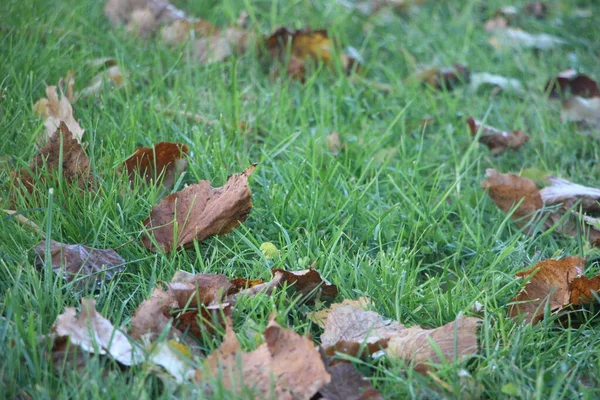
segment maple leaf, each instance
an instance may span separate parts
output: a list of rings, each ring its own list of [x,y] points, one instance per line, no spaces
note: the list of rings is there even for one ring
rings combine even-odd
[[[290,56],[288,64],[287,73],[290,77],[304,81],[308,61],[318,62],[322,62],[330,67],[334,67],[335,43],[328,36],[327,30],[323,29],[319,30],[303,29],[294,31],[284,27],[280,27],[274,31],[271,35],[264,39],[264,45],[272,62],[285,63],[287,57],[289,45]],[[343,69],[346,73],[350,73],[354,67],[358,65],[358,60],[354,57],[344,54],[340,54],[340,63]]]
[[[319,353],[316,349],[311,339],[298,334],[277,324],[272,317],[264,333],[265,343],[256,349],[247,353],[243,352],[237,339],[230,320],[228,320],[224,341],[218,349],[206,358],[203,367],[196,372],[196,380],[204,384],[209,376],[219,377],[221,385],[239,396],[247,388],[259,393],[263,398],[274,398],[283,400],[310,399],[322,388],[331,381],[331,377],[327,371]]]
[[[58,170],[62,172],[63,177],[68,184],[77,184],[82,188],[88,188],[93,186],[93,178],[90,173],[89,161],[81,145],[73,136],[65,122],[61,121],[59,128],[55,134],[50,138],[46,144],[32,160],[28,169],[24,168],[19,172],[13,172],[13,177],[17,188],[21,183],[29,193],[32,193],[35,187],[35,183],[37,179],[43,180],[41,173],[45,165],[48,174]]]
[[[251,199],[251,192],[248,186],[248,179],[256,165],[252,165],[240,174],[232,175],[223,187],[213,188],[209,181],[204,180],[189,186],[181,191],[172,194],[164,198],[158,205],[153,207],[148,218],[144,221],[144,225],[149,231],[149,236],[143,237],[142,242],[146,248],[157,251],[150,236],[155,240],[158,245],[165,253],[181,247],[186,248],[193,246],[193,240],[201,241],[211,236],[227,234],[247,218],[252,206]]]
[[[162,176],[162,184],[165,189],[169,190],[173,188],[178,178],[185,170],[187,166],[187,161],[185,157],[188,153],[188,148],[185,144],[176,143],[162,142],[157,144],[152,148],[141,147],[136,149],[135,153],[126,160],[124,162],[130,181],[133,181],[137,173],[143,177],[147,183],[158,180]]]
[[[408,328],[399,322],[386,318],[372,311],[365,311],[353,305],[344,305],[331,310],[326,320],[324,332],[321,336],[322,347],[328,355],[333,355],[338,352],[354,356],[369,355],[381,350],[385,350],[389,357],[402,359],[407,363],[411,363],[419,373],[425,373],[428,369],[427,362],[440,362],[438,351],[448,360],[455,360],[462,359],[477,353],[476,328],[481,319],[459,316],[456,320],[436,329],[423,329],[419,327]]]
[[[84,288],[99,289],[103,281],[112,279],[115,274],[122,272],[125,268],[125,260],[112,249],[99,249],[93,248],[80,244],[65,244],[52,240],[50,242],[50,263],[55,273],[59,274],[67,282],[75,281],[77,287]],[[47,264],[46,257],[46,241],[43,241],[33,248],[37,256],[35,264],[40,270]]]
[[[544,305],[548,300],[550,313],[556,313],[571,304],[571,286],[574,280],[583,275],[586,259],[578,257],[568,257],[561,260],[545,260],[538,263],[530,269],[517,273],[516,277],[522,279],[530,279],[516,297],[512,300],[508,310],[508,315],[513,318],[523,315],[528,323],[536,323],[544,317]]]
[[[77,142],[81,143],[82,137],[85,131],[81,127],[73,115],[73,109],[68,97],[63,94],[61,89],[61,98],[59,99],[56,86],[48,86],[46,89],[46,98],[39,99],[34,106],[34,111],[39,115],[44,117],[44,125],[46,129],[46,135],[38,141],[43,145],[59,130],[61,122],[65,124]]]
[[[479,142],[485,144],[490,150],[492,154],[498,154],[503,152],[508,149],[517,149],[529,140],[529,136],[524,131],[518,130],[510,132],[502,131],[496,128],[483,124],[479,121],[469,117],[467,123],[473,136],[476,136],[481,129],[481,135],[479,138]]]

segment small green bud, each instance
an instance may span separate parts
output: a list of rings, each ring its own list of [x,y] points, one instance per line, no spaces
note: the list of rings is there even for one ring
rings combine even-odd
[[[260,247],[260,251],[262,252],[266,259],[272,259],[278,256],[279,255],[279,251],[277,248],[273,243],[269,242],[263,242]]]

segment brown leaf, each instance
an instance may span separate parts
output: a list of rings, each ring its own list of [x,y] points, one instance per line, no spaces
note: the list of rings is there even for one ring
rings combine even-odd
[[[321,349],[321,356],[328,372],[331,376],[331,381],[319,390],[320,400],[383,400],[381,394],[375,390],[368,380],[350,363],[337,363],[331,366],[331,362]]]
[[[185,157],[188,153],[188,148],[185,144],[176,143],[162,142],[157,144],[152,148],[139,147],[134,154],[124,161],[124,165],[132,182],[138,172],[143,177],[147,183],[155,182],[162,176],[162,184],[165,189],[169,190],[173,188],[178,178],[185,170],[187,166],[187,161]]]
[[[476,330],[482,319],[470,317],[459,316],[456,320],[435,329],[423,329],[419,327],[412,327],[405,330],[399,335],[394,337],[389,340],[386,352],[390,358],[401,358],[407,363],[414,365],[416,370],[421,373],[426,373],[429,369],[427,362],[441,363],[438,351],[448,361],[462,360],[478,353]]]
[[[600,97],[595,97],[588,99],[579,96],[575,96],[562,101],[561,104],[562,108],[561,117],[564,121],[581,123],[584,127],[588,127],[595,130],[600,129]]]
[[[548,93],[551,98],[559,98],[562,96],[577,96],[587,98],[600,97],[600,89],[596,81],[591,78],[587,75],[577,73],[575,70],[571,69],[559,73],[556,77],[549,80],[544,87],[544,92]]]
[[[589,303],[593,300],[596,301],[598,292],[600,292],[600,275],[590,278],[583,276],[574,278],[569,285],[570,295],[569,302],[573,305],[579,305]]]
[[[159,205],[153,207],[148,218],[144,222],[145,227],[149,230],[149,236],[144,236],[142,242],[146,248],[157,251],[150,237],[154,238],[162,251],[167,252],[183,247],[188,248],[192,246],[194,240],[201,241],[211,236],[227,234],[247,218],[252,206],[251,199],[251,192],[248,186],[248,179],[256,165],[252,165],[242,173],[231,176],[223,187],[213,188],[209,182],[204,180],[189,186],[183,190],[172,194],[164,198]]]
[[[326,145],[330,153],[334,154],[335,155],[339,154],[345,147],[346,146],[342,144],[342,141],[339,133],[335,131],[334,131],[327,135],[326,138]]]
[[[359,309],[363,310],[367,310],[375,305],[372,300],[366,297],[361,297],[355,300],[351,299],[345,299],[340,303],[336,303],[332,304],[329,308],[325,308],[318,311],[310,312],[307,317],[314,323],[323,328],[325,327],[325,323],[330,313],[337,308],[345,306],[352,306]]]
[[[85,298],[81,300],[82,304],[82,308],[78,316],[75,308],[67,307],[62,315],[58,316],[52,328],[52,332],[59,338],[68,338],[70,343],[79,347],[86,352],[94,354],[106,354],[120,363],[124,365],[129,366],[138,364],[143,357],[139,349],[133,347],[124,334],[113,326],[112,324],[95,310],[95,300]],[[63,349],[56,348],[52,351],[58,351]]]
[[[134,339],[138,340],[144,337],[149,341],[154,341],[164,332],[172,318],[171,310],[179,308],[179,304],[170,292],[166,292],[160,288],[156,288],[152,293],[150,298],[142,302],[133,315],[131,322],[131,334]],[[167,333],[167,339],[183,338],[183,333],[176,328],[172,327]]]
[[[593,188],[573,183],[567,180],[551,176],[547,178],[551,185],[540,190],[540,195],[545,205],[551,205],[562,204],[565,209],[571,208],[577,204],[582,208],[583,212],[590,213],[600,212],[600,189]]]
[[[469,117],[467,121],[469,127],[472,135],[476,136],[479,130],[483,131],[478,142],[485,144],[490,150],[492,154],[498,154],[503,152],[508,149],[516,149],[518,148],[529,140],[529,136],[524,131],[518,130],[510,132],[502,131],[488,125],[484,125],[479,121]]]
[[[246,387],[252,389],[264,398],[274,398],[283,400],[310,399],[314,395],[331,380],[323,362],[312,341],[278,325],[272,318],[264,334],[266,343],[255,350],[248,353],[243,353],[229,321],[225,338],[220,348],[207,357],[203,368],[196,371],[196,381],[204,382],[208,376],[219,376],[221,385],[239,396]]]
[[[59,129],[61,122],[65,124],[68,129],[72,134],[73,138],[80,144],[85,131],[81,127],[73,115],[73,109],[69,101],[68,97],[63,94],[61,89],[61,98],[59,99],[56,86],[50,86],[46,88],[46,98],[39,99],[34,106],[34,111],[44,118],[44,125],[46,129],[46,134],[38,142],[42,145],[46,143]]]
[[[583,276],[586,259],[578,257],[568,257],[561,260],[545,260],[537,263],[534,267],[516,274],[517,278],[530,278],[519,294],[512,300],[508,310],[508,315],[513,319],[523,314],[527,322],[534,324],[544,317],[544,303],[548,301],[551,314],[560,311],[571,303],[571,292],[570,288],[573,283],[574,279]],[[579,290],[575,296],[579,299]]]
[[[35,186],[36,178],[42,181],[41,172],[45,165],[49,174],[55,171],[61,171],[66,182],[70,184],[77,184],[82,188],[88,188],[93,186],[93,178],[90,173],[89,161],[80,143],[75,139],[65,123],[61,121],[59,129],[60,133],[56,133],[50,138],[46,144],[32,160],[29,166],[29,169],[25,168],[18,172],[13,173],[16,188],[21,182],[29,194],[33,192]]]
[[[290,46],[290,56],[287,73],[288,76],[304,81],[305,77],[306,67],[308,61],[317,62],[322,62],[330,67],[334,65],[335,44],[329,37],[326,29],[319,30],[303,29],[294,31],[284,27],[280,27],[273,32],[270,36],[264,39],[265,46],[272,62],[285,63],[287,56],[288,46]],[[341,66],[346,73],[350,73],[358,63],[356,58],[341,53],[340,58]]]
[[[51,264],[54,272],[60,275],[67,283],[76,280],[77,286],[81,288],[99,289],[104,281],[112,279],[114,275],[125,270],[125,260],[112,249],[99,249],[93,248],[80,244],[65,244],[52,240],[50,242],[50,250]],[[35,264],[41,270],[46,264],[46,241],[43,241],[33,248],[37,256]]]
[[[171,45],[183,43],[193,37],[198,38],[208,36],[213,36],[219,33],[218,28],[208,21],[197,19],[187,18],[189,19],[179,19],[174,21],[170,24],[165,26],[161,29],[161,37],[164,42]]]
[[[477,352],[476,328],[481,319],[459,316],[455,321],[438,328],[429,330],[416,327],[408,328],[396,321],[391,320],[371,311],[364,311],[352,305],[347,305],[334,308],[329,314],[325,324],[325,329],[321,337],[322,345],[327,355],[333,355],[338,352],[355,356],[361,356],[361,350],[370,355],[380,350],[386,349],[386,353],[393,358],[400,358],[414,365],[418,372],[423,373],[427,371],[426,362],[441,362],[434,347],[429,343],[431,339],[441,351],[445,358],[451,360],[462,359]]]
[[[124,87],[130,74],[123,71],[119,65],[117,65],[115,59],[105,58],[104,59],[92,60],[91,65],[95,65],[104,62],[104,64],[107,68],[99,73],[91,80],[90,84],[76,95],[77,98],[81,98],[91,96],[98,96],[106,85],[111,85],[116,88],[120,88]]]
[[[470,71],[464,64],[456,64],[450,67],[428,66],[418,71],[408,78],[408,80],[417,80],[438,90],[452,90],[461,84],[470,82]]]
[[[507,213],[515,206],[519,204],[517,208],[511,216],[519,226],[523,227],[529,223],[533,214],[543,206],[542,198],[536,185],[531,179],[525,178],[510,174],[500,174],[497,170],[491,169],[486,170],[487,179],[480,184],[485,189],[487,189],[487,193],[495,204],[503,211]]]
[[[159,26],[177,20],[186,18],[185,13],[174,6],[169,2],[165,0],[107,0],[104,10],[105,14],[113,25],[127,24],[129,31],[139,34],[141,36],[148,36],[157,30]]]

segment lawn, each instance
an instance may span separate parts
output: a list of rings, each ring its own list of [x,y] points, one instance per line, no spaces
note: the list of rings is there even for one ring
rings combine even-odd
[[[543,89],[547,80],[570,68],[600,79],[599,3],[592,1],[548,1],[549,13],[543,20],[522,13],[514,24],[528,32],[553,34],[566,42],[552,49],[494,49],[483,26],[504,1],[428,0],[408,13],[365,14],[350,6],[356,1],[179,0],[172,3],[187,13],[222,27],[233,25],[242,11],[248,12],[249,30],[265,36],[279,27],[325,29],[343,46],[353,46],[362,57],[360,70],[349,75],[323,65],[307,71],[305,82],[271,73],[257,49],[203,66],[178,47],[128,33],[123,27],[113,27],[104,14],[104,0],[3,0],[0,5],[0,161],[1,209],[13,209],[42,228],[38,233],[7,215],[0,215],[0,392],[4,398],[203,398],[202,386],[191,381],[178,384],[145,365],[125,370],[104,357],[90,357],[85,366],[60,371],[50,363],[43,338],[66,307],[80,307],[81,297],[96,298],[96,309],[116,326],[127,326],[135,310],[161,282],[169,282],[177,270],[270,280],[272,267],[298,271],[311,265],[339,290],[337,301],[367,296],[373,301],[375,312],[408,326],[439,327],[462,315],[482,318],[477,334],[480,350],[468,360],[442,363],[423,376],[401,360],[384,357],[352,360],[384,398],[596,398],[600,393],[600,323],[593,305],[569,319],[548,315],[535,325],[508,318],[507,307],[524,284],[514,274],[544,259],[578,256],[587,258],[586,275],[598,274],[600,252],[581,238],[547,232],[528,236],[494,204],[481,186],[489,167],[504,173],[549,174],[591,187],[600,185],[598,137],[560,119],[560,103],[549,101]],[[183,251],[151,252],[142,245],[143,221],[166,193],[161,186],[136,181],[130,190],[121,163],[140,146],[149,147],[163,141],[183,143],[189,147],[188,167],[171,192],[205,179],[217,187],[255,162],[258,166],[249,179],[253,208],[246,221],[227,235],[208,238]],[[28,165],[46,128],[32,106],[71,69],[80,90],[97,74],[88,61],[111,56],[128,75],[126,86],[108,87],[73,104],[97,187],[82,193],[61,180],[50,195],[48,188],[17,197],[11,171]],[[116,250],[126,261],[126,269],[96,291],[80,291],[47,268],[37,269],[32,250],[45,236],[57,241]],[[233,312],[233,323],[244,348],[256,346],[248,330],[263,332],[273,311],[281,325],[318,340],[323,331],[305,315],[321,305],[299,302],[285,290],[271,295],[240,299]],[[439,90],[407,79],[422,65],[448,66],[465,63],[472,72],[487,72],[520,80],[525,90],[521,95],[460,84],[453,90]],[[507,131],[525,130],[531,139],[520,148],[495,155],[472,137],[465,119],[470,116]],[[206,354],[219,347],[222,335],[214,334],[198,343]],[[344,147],[336,154],[327,145],[327,136],[338,131]],[[260,249],[264,242],[274,243],[280,254],[269,260]],[[203,117],[201,122],[177,114],[180,110]],[[232,398],[217,387],[214,398]]]

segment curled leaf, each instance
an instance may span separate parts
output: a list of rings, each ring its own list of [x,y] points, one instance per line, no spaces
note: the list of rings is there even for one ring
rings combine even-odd
[[[498,154],[503,152],[508,149],[517,149],[529,140],[529,136],[524,131],[518,130],[510,132],[500,130],[491,126],[483,124],[479,121],[469,117],[467,121],[469,127],[472,135],[476,136],[481,129],[482,133],[479,138],[479,142],[485,144],[490,150],[492,154]]]
[[[55,133],[60,127],[61,123],[64,123],[76,141],[81,143],[82,137],[85,131],[81,127],[78,122],[74,117],[73,113],[73,109],[68,97],[63,94],[61,89],[61,98],[59,99],[56,86],[48,86],[46,89],[46,97],[39,100],[34,106],[34,111],[38,114],[44,117],[44,125],[46,129],[46,135],[39,141],[42,145],[52,138]],[[70,86],[72,92],[72,87]]]
[[[185,144],[176,143],[162,142],[157,144],[152,148],[139,147],[134,154],[124,161],[124,165],[132,182],[137,172],[149,183],[155,181],[162,177],[162,185],[167,189],[172,189],[178,178],[185,170],[187,166],[187,161],[185,157],[188,153],[188,148]]]

